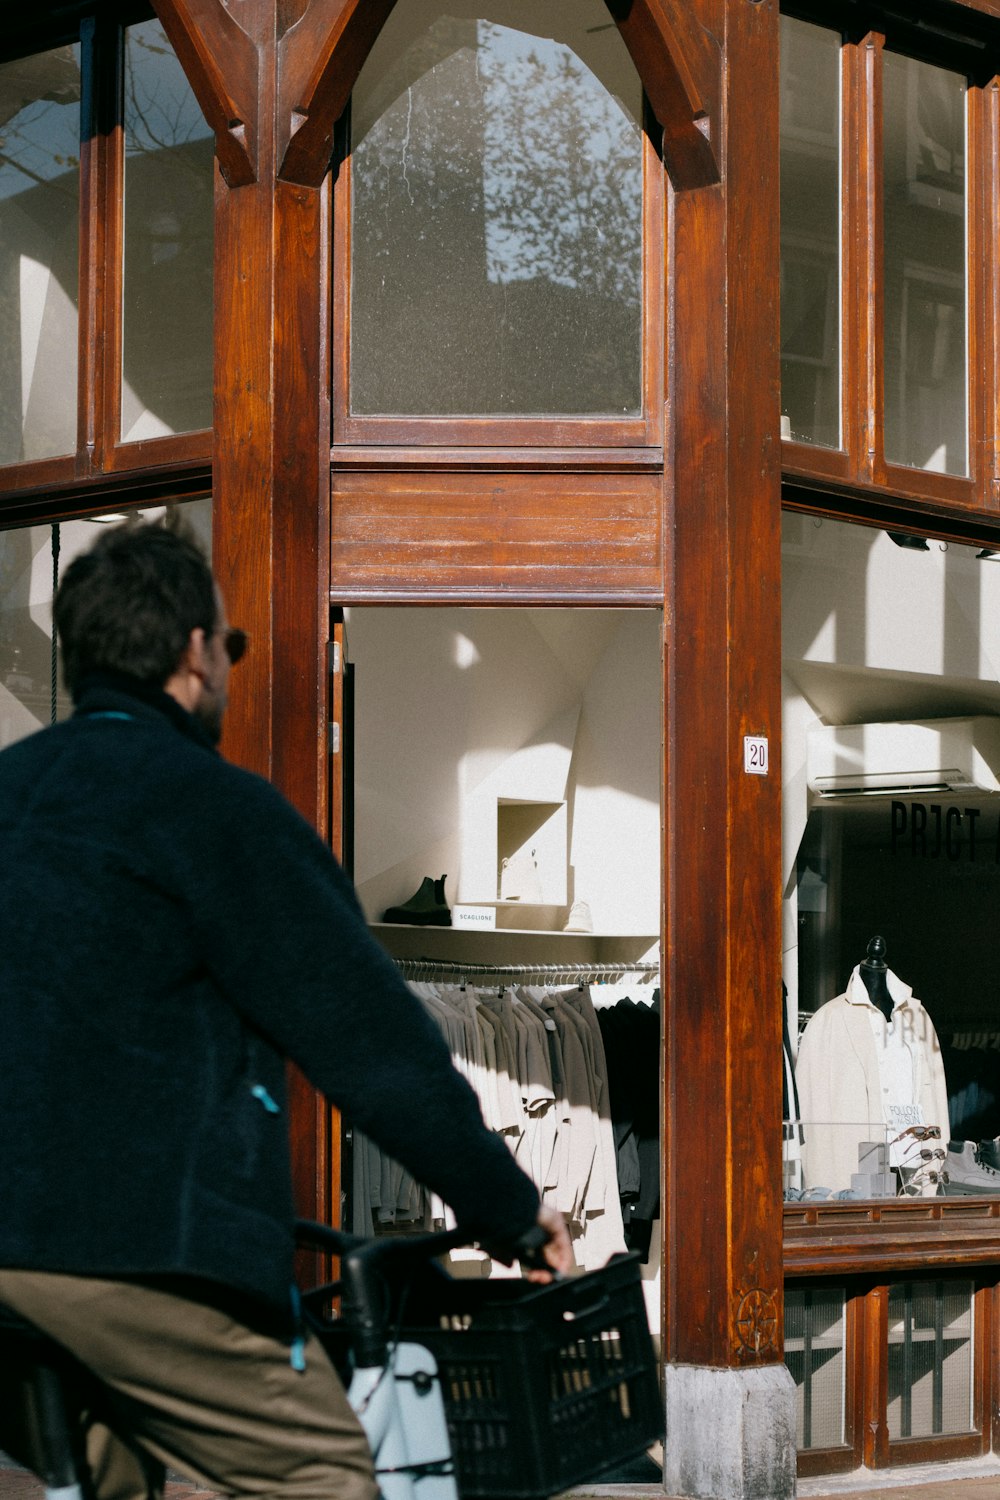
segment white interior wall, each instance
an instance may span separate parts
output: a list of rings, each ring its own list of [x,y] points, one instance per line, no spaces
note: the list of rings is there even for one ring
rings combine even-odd
[[[596,932],[657,932],[659,925],[660,615],[655,611],[421,609],[366,608],[348,613],[348,647],[356,669],[355,788],[355,878],[369,920],[413,894],[424,876],[448,875],[446,893],[451,904],[460,890],[463,849],[477,795],[566,796],[570,813],[570,899],[583,898],[590,904]]]

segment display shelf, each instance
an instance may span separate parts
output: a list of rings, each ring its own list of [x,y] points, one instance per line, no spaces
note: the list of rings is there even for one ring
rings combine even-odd
[[[538,963],[621,963],[623,967],[642,962],[657,962],[659,937],[655,934],[589,933],[568,933],[561,930],[502,928],[484,930],[385,923],[374,923],[369,925],[373,935],[394,958],[421,959],[498,965],[508,962],[518,967]]]

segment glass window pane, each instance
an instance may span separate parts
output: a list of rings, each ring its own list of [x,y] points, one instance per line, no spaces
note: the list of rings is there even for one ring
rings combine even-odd
[[[885,455],[889,461],[932,471],[963,475],[968,472],[967,406],[966,269],[966,82],[961,76],[913,59],[886,52],[884,62]]]
[[[1000,1067],[996,945],[982,940],[994,922],[1000,894],[1000,563],[986,549],[790,513],[783,522],[782,573],[783,690],[782,775],[784,952],[789,1051],[797,1054],[784,1145],[786,1199],[1000,1197]]]
[[[0,65],[0,464],[71,454],[76,448],[77,414],[78,246],[80,116],[80,65],[78,45],[73,44]]]
[[[124,442],[210,427],[212,419],[213,216],[214,140],[159,22],[152,21],[128,28],[126,35],[124,119],[125,151],[122,387],[121,437]]]
[[[780,166],[781,273],[782,435],[795,441],[837,448],[841,441],[840,412],[840,34],[783,15],[781,25]]]
[[[351,409],[356,413],[623,415],[641,411],[642,142],[640,82],[602,0],[554,0],[543,8],[518,0],[491,7],[489,20],[427,0],[405,0],[395,8],[361,74],[352,99]]]
[[[55,583],[74,557],[91,545],[103,526],[121,521],[119,514],[100,517],[0,531],[0,750],[54,720],[69,717],[73,706],[62,684],[60,663],[52,648],[52,605]],[[211,553],[211,499],[207,497],[175,506],[210,557]],[[151,522],[164,515],[166,506],[144,507],[140,513]]]

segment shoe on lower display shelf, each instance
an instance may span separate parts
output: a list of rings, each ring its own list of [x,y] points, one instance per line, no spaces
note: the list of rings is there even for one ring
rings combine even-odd
[[[944,1165],[948,1179],[945,1189],[946,1196],[975,1195],[1000,1195],[1000,1171],[985,1159],[985,1154],[975,1142],[967,1141],[963,1142],[949,1141]]]
[[[451,926],[451,913],[445,898],[445,886],[446,876],[442,875],[438,880],[424,876],[420,887],[406,902],[385,910],[383,917],[383,922],[407,925],[432,926]]]

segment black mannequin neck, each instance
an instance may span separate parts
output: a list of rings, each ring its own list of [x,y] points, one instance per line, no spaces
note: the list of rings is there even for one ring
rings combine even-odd
[[[884,966],[876,967],[862,961],[859,967],[859,974],[873,1004],[877,1006],[888,1020],[892,1013],[894,1003],[887,985],[887,970]]]

